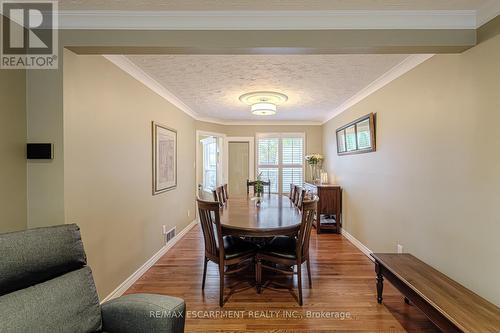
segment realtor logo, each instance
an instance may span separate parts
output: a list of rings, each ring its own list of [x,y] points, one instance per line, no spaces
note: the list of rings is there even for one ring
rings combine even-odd
[[[2,17],[1,50],[0,69],[56,69],[58,66],[58,59],[57,54],[58,50],[57,19],[57,1],[1,1],[1,8]]]

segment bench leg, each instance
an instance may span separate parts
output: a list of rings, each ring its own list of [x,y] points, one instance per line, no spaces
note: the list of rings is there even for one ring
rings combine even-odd
[[[377,283],[376,285],[377,289],[377,301],[380,305],[382,303],[383,297],[382,298],[383,290],[383,280],[382,269],[379,263],[376,262],[375,264],[375,268],[377,275],[376,279]]]

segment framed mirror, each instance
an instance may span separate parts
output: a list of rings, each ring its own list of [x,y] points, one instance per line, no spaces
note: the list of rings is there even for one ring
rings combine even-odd
[[[376,150],[375,129],[375,114],[371,113],[341,127],[336,130],[337,150],[338,155],[343,155],[363,153],[372,152]]]

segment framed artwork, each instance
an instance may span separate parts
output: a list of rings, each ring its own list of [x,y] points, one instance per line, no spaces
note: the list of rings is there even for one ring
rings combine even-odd
[[[153,167],[153,196],[176,188],[177,184],[177,131],[152,121],[153,157],[152,161]]]
[[[336,130],[337,150],[337,155],[343,155],[364,153],[376,151],[375,122],[375,114],[371,113],[341,127]]]

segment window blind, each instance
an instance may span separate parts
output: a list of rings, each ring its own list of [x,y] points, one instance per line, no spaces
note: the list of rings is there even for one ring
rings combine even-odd
[[[258,164],[257,169],[258,173],[262,173],[262,180],[271,180],[271,192],[276,193],[288,193],[290,189],[290,184],[302,185],[304,180],[304,143],[305,139],[303,134],[277,133],[279,134],[262,134],[258,135],[257,140],[258,154],[257,158]]]

